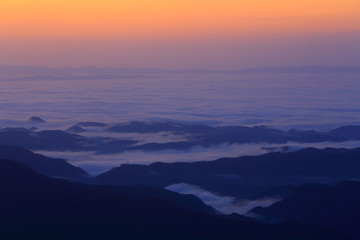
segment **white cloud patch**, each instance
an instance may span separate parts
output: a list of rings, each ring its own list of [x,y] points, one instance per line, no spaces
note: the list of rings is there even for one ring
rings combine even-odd
[[[245,200],[237,201],[235,198],[227,196],[220,196],[211,192],[205,190],[199,187],[183,183],[175,184],[166,187],[166,189],[183,194],[192,194],[198,197],[206,204],[213,207],[222,213],[226,214],[237,213],[242,215],[246,215],[248,211],[254,208],[259,206],[266,207],[271,205],[282,199],[278,198],[265,198],[253,200]]]

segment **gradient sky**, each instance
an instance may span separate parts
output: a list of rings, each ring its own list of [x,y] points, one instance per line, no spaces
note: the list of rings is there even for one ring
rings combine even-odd
[[[30,0],[0,0],[0,65],[39,65],[56,67],[93,65],[98,66],[125,67],[192,68],[215,69],[234,69],[275,65],[359,65],[360,59],[360,0],[187,0]]]

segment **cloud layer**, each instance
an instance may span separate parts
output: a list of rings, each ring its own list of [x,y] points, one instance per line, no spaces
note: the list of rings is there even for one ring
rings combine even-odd
[[[224,214],[230,214],[235,213],[243,215],[246,215],[248,211],[254,208],[259,206],[266,207],[271,205],[276,202],[282,200],[278,198],[266,198],[254,200],[244,200],[238,201],[232,197],[222,196],[212,193],[203,189],[199,187],[182,183],[178,184],[170,185],[166,189],[183,194],[192,194],[198,197],[206,204],[213,207],[219,211]]]

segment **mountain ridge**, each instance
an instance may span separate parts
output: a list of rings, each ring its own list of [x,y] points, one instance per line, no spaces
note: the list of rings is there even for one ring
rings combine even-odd
[[[60,179],[52,179],[35,173],[28,167],[13,161],[0,159],[0,190],[2,194],[0,201],[0,237],[6,239],[26,239],[30,238],[39,240],[52,239],[58,240],[63,239],[79,240],[92,239],[145,239],[169,239],[208,240],[223,239],[227,240],[236,239],[250,240],[271,239],[303,239],[314,240],[318,239],[343,240],[349,239],[343,235],[329,229],[321,227],[291,223],[273,225],[236,221],[202,213],[198,213],[184,209],[170,201],[151,197],[146,193],[147,197],[131,195],[122,195],[117,193],[121,188],[101,186],[95,186],[73,183]],[[158,190],[163,192],[167,190]]]

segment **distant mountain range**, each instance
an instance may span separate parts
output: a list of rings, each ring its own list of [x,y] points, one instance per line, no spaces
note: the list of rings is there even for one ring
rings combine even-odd
[[[216,145],[229,144],[264,143],[277,144],[287,144],[288,142],[303,143],[338,142],[343,142],[356,140],[360,140],[360,126],[355,125],[351,126],[343,126],[326,132],[322,132],[314,130],[300,130],[292,129],[288,131],[275,129],[264,126],[256,126],[252,127],[240,126],[211,126],[196,124],[187,124],[167,122],[145,122],[133,121],[124,123],[112,125],[108,125],[104,123],[90,122],[79,123],[64,130],[42,130],[35,128],[0,128],[0,144],[22,146],[32,150],[65,151],[91,151],[100,154],[107,154],[120,153],[126,151],[150,151],[173,150],[186,150],[196,147],[208,148]],[[141,134],[154,133],[174,135],[183,138],[179,141],[170,141],[161,143],[153,142],[143,143],[137,140],[112,137],[87,137],[80,134],[87,132],[87,127],[98,127],[98,133],[131,133]],[[287,150],[286,146],[283,150]]]
[[[290,142],[306,143],[327,142],[341,142],[355,140],[360,140],[360,126],[344,126],[326,132],[322,132],[314,130],[301,130],[293,129],[286,131],[276,129],[263,126],[245,127],[247,126],[226,126],[218,127],[196,124],[191,125],[178,123],[164,122],[145,122],[131,121],[133,122],[124,123],[109,127],[106,131],[121,133],[157,133],[166,132],[177,135],[185,135],[189,139],[182,141],[163,143],[150,143],[126,148],[126,150],[140,150],[151,151],[171,149],[178,150],[188,149],[196,146],[207,147],[220,144],[268,143],[283,144]]]
[[[0,203],[0,239],[30,239],[45,240],[72,239],[76,240],[95,239],[181,239],[196,240],[203,239],[210,240],[214,239],[271,240],[299,239],[316,240],[320,239],[335,240],[344,240],[349,238],[332,230],[314,225],[304,225],[295,223],[269,224],[232,220],[209,213],[211,209],[202,204],[196,197],[177,194],[166,190],[144,187],[118,187],[92,186],[69,182],[64,180],[45,177],[34,172],[29,168],[19,163],[7,160],[0,160],[0,190],[1,194]],[[235,219],[234,215],[228,218]]]
[[[209,161],[186,163],[155,163],[148,165],[144,165],[124,164],[105,173],[99,175],[94,179],[98,183],[104,184],[127,185],[133,185],[142,184],[163,187],[180,182],[203,187],[209,187],[223,185],[241,184],[246,185],[259,185],[274,184],[278,185],[289,184],[296,185],[313,182],[320,182],[327,183],[356,178],[360,178],[360,148],[350,149],[341,149],[327,148],[322,150],[313,148],[307,148],[295,152],[281,153],[277,152],[256,156],[247,156],[236,158],[224,158],[213,161]]]

